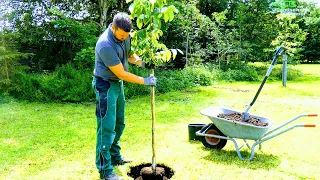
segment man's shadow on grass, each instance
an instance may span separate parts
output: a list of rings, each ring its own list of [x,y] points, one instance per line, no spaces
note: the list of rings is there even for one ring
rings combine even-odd
[[[274,169],[278,167],[280,165],[281,161],[279,157],[271,154],[264,154],[263,151],[259,151],[258,148],[255,151],[253,160],[251,162],[249,159],[251,155],[251,150],[249,149],[244,149],[240,151],[241,155],[244,159],[242,161],[239,157],[236,151],[237,150],[225,150],[223,149],[219,150],[202,147],[202,150],[205,151],[209,152],[209,154],[205,156],[201,157],[204,159],[209,161],[213,161],[221,164],[228,165],[234,165],[238,166],[242,168],[253,169]]]

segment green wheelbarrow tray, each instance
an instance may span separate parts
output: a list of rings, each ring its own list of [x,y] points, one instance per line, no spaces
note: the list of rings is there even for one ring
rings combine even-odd
[[[263,122],[267,122],[269,124],[266,126],[256,126],[245,122],[233,121],[218,117],[219,114],[241,113],[240,111],[218,107],[212,106],[200,111],[200,113],[208,117],[213,123],[209,124],[205,126],[200,130],[196,132],[196,136],[202,136],[201,142],[207,147],[215,149],[222,149],[226,144],[227,140],[231,140],[234,144],[238,155],[240,159],[245,159],[241,156],[240,149],[246,145],[251,151],[250,161],[254,158],[254,154],[255,146],[259,144],[259,149],[261,149],[261,143],[273,138],[297,127],[314,127],[317,125],[300,124],[296,124],[281,130],[280,129],[292,122],[302,117],[314,117],[318,114],[302,114],[295,117],[289,120],[273,129],[268,131],[268,129],[275,123],[270,119],[254,115],[249,115],[258,118]],[[245,143],[239,147],[237,141],[234,139],[243,139]],[[254,143],[251,147],[247,141],[248,140],[254,140]]]
[[[257,140],[263,137],[266,132],[269,128],[269,127],[273,125],[274,122],[272,120],[262,117],[253,115],[249,115],[260,119],[260,121],[268,123],[268,125],[266,126],[256,126],[245,122],[228,120],[223,118],[219,118],[218,115],[221,114],[228,114],[238,112],[236,113],[241,113],[240,111],[223,108],[217,107],[209,107],[199,112],[202,114],[208,117],[223,134],[230,137],[244,139]]]

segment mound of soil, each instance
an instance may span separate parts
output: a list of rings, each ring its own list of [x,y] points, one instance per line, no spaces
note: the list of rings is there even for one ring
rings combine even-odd
[[[242,121],[242,118],[241,113],[235,112],[234,113],[226,114],[221,114],[223,113],[218,114],[218,116],[216,117],[222,118],[233,121],[239,121],[239,122],[251,124],[257,126],[266,126],[269,124],[265,122],[262,122],[259,118],[251,116],[250,115],[248,121]]]
[[[153,165],[150,163],[145,163],[147,164],[142,164],[137,166],[131,167],[130,168],[130,172],[127,174],[135,180],[167,180],[171,178],[174,174],[174,171],[170,168],[162,164],[157,164],[155,171],[156,170],[155,172],[154,172],[151,166]]]

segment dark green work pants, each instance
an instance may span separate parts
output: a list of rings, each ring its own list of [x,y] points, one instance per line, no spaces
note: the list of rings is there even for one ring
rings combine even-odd
[[[96,155],[96,166],[98,169],[101,176],[111,174],[113,170],[111,163],[121,160],[121,156],[120,151],[121,150],[119,141],[124,129],[125,125],[124,116],[125,104],[125,100],[123,86],[123,81],[116,80],[112,80],[106,81],[99,78],[94,77],[92,83],[96,96],[97,103],[96,104],[97,130]]]

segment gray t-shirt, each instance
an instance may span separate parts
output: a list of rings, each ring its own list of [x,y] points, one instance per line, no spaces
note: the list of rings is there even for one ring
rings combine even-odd
[[[100,77],[105,80],[116,80],[120,79],[107,67],[110,66],[114,66],[120,64],[118,63],[122,63],[125,71],[128,71],[128,56],[130,49],[131,44],[130,43],[130,36],[126,39],[124,41],[120,41],[116,39],[111,30],[111,25],[113,24],[110,24],[106,31],[100,36],[96,44],[95,51],[95,61],[94,76]]]

